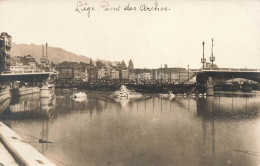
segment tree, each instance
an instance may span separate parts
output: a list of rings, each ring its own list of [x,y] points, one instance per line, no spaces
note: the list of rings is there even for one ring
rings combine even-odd
[[[134,65],[131,59],[129,61],[128,68],[129,70],[133,70],[134,69]]]

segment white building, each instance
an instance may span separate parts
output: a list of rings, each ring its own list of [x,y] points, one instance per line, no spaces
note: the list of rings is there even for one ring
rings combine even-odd
[[[102,69],[104,68],[98,70],[98,79],[104,79],[106,76],[106,69]]]
[[[19,73],[34,72],[35,70],[35,66],[25,65],[16,65],[14,66],[10,66],[10,71],[13,73]]]

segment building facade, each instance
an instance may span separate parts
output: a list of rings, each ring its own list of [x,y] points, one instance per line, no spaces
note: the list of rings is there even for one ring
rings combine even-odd
[[[63,67],[65,68],[56,68],[56,69],[59,73],[58,77],[61,79],[73,81],[71,80],[74,80],[74,68],[67,68]]]
[[[16,66],[11,65],[10,67],[10,71],[13,73],[27,73],[34,72],[36,68],[34,66],[26,65],[14,65]]]
[[[11,56],[10,54],[12,38],[8,33],[3,32],[2,34],[1,32],[0,41],[0,73],[2,73],[6,71],[10,71],[11,60]]]
[[[37,63],[34,57],[29,54],[30,55],[22,56],[18,56],[12,57],[10,69],[11,72],[16,73],[34,72],[37,70]]]
[[[111,72],[111,79],[119,79],[119,71],[115,69],[112,69]]]
[[[129,78],[129,71],[127,70],[122,70],[122,79],[126,80],[127,79]]]
[[[106,77],[106,69],[102,68],[103,69],[99,69],[98,72],[98,79],[105,79]]]

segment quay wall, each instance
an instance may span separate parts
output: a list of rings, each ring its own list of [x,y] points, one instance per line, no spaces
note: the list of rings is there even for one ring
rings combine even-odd
[[[11,97],[10,89],[8,88],[9,89],[1,90],[0,93],[0,103],[4,102],[6,100]]]
[[[24,95],[35,93],[36,93],[40,92],[40,88],[38,87],[23,87],[19,88],[14,88],[10,90],[11,96],[12,97],[18,97]]]
[[[0,90],[0,114],[2,111],[3,110],[8,106],[10,102],[9,98],[11,98],[11,95],[9,87],[8,89]]]
[[[55,164],[53,163],[44,156],[30,145],[23,140],[20,136],[4,124],[1,121],[0,124],[0,140],[1,142],[5,147],[8,151],[14,158],[19,165],[24,166],[55,166]]]
[[[41,90],[37,87],[28,87],[14,88],[12,89],[8,87],[8,88],[3,89],[5,90],[0,90],[0,112],[9,105],[10,101],[9,99],[12,98],[16,98],[21,96],[35,93],[39,93],[40,91]]]

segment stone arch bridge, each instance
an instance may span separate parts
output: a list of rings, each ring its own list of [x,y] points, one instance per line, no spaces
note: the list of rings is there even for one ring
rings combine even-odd
[[[213,86],[216,85],[223,83],[228,80],[238,78],[242,78],[254,81],[260,83],[260,69],[241,69],[223,68],[219,68],[217,69],[206,69],[194,71],[194,76],[192,77],[196,76],[196,80],[198,84],[205,84],[207,81],[209,77],[211,77]]]

